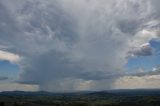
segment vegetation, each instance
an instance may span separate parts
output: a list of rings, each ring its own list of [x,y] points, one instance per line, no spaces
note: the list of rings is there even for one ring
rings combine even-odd
[[[132,91],[128,90],[126,91],[122,90],[124,91],[119,90],[121,91],[113,91],[93,92],[89,92],[69,93],[58,93],[38,92],[4,92],[0,93],[0,106],[160,106],[160,92],[159,90],[143,91],[145,90]]]

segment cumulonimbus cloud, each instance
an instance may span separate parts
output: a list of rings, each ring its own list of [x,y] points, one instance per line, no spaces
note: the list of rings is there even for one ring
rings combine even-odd
[[[137,1],[129,0],[103,0],[99,1],[95,0],[81,0],[77,1],[71,0],[33,0],[28,0],[24,1],[18,0],[13,1],[7,0],[0,2],[0,14],[4,14],[0,16],[0,45],[7,47],[6,51],[22,57],[18,63],[23,71],[20,75],[19,83],[38,84],[41,90],[60,91],[88,89],[105,89],[112,88],[112,83],[119,77],[111,77],[114,76],[118,76],[125,75],[124,67],[128,60],[127,56],[133,47],[141,47],[141,45],[148,43],[153,38],[158,38],[157,34],[149,38],[147,34],[152,34],[150,33],[144,33],[144,30],[152,30],[149,32],[153,32],[157,29],[148,23],[159,18],[157,10],[150,0],[141,0]],[[135,55],[146,55],[151,54],[151,49],[148,45],[131,52]],[[159,2],[158,0],[153,2]]]

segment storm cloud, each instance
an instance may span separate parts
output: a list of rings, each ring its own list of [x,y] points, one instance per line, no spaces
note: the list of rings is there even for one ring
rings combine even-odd
[[[153,50],[151,46],[149,45],[151,44],[146,43],[148,44],[144,44],[139,47],[131,48],[133,49],[128,52],[131,56],[149,56],[153,54]]]
[[[7,80],[8,78],[9,77],[0,76],[0,80]]]
[[[0,45],[5,48],[1,49],[2,51],[6,51],[17,55],[20,59],[17,63],[22,71],[19,75],[19,80],[16,82],[27,84],[37,84],[40,90],[55,91],[85,90],[90,89],[99,90],[112,88],[115,80],[126,73],[125,69],[124,67],[128,60],[128,55],[135,55],[144,56],[152,55],[152,49],[149,45],[141,46],[145,44],[149,44],[149,41],[153,39],[159,39],[159,20],[160,18],[157,5],[160,1],[156,0],[99,0],[101,1],[93,0],[41,0],[8,0],[4,1],[0,1]]]

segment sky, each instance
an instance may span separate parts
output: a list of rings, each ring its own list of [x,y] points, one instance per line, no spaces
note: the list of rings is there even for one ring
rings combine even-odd
[[[160,88],[160,6],[160,0],[0,0],[0,78],[0,91],[12,91],[16,90],[27,91],[41,91],[62,92],[98,90],[119,89],[141,89]]]

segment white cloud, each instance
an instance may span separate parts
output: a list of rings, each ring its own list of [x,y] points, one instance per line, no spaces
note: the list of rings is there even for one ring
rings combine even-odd
[[[156,33],[157,31],[150,30],[152,31],[147,30],[143,30],[139,32],[138,31],[138,35],[137,33],[132,40],[135,40],[132,42],[134,46],[140,46],[147,43],[151,40],[155,38],[157,38],[157,34]]]
[[[118,78],[120,79],[115,80],[114,85],[113,83],[113,88],[118,89],[128,89],[143,88],[160,88],[160,84],[159,86],[160,80],[160,69],[158,65],[155,69],[154,67],[152,71],[145,72],[147,71],[141,71],[135,74],[129,75],[131,76],[125,76]]]
[[[0,60],[3,61],[8,61],[12,63],[18,62],[20,59],[19,55],[14,54],[6,51],[0,51]]]
[[[13,91],[17,90],[22,91],[37,91],[38,90],[38,86],[36,85],[30,85],[24,84],[10,83],[0,83],[0,91]]]
[[[143,77],[135,76],[128,76],[122,77],[116,80],[114,84],[113,83],[113,88],[116,89],[129,89],[144,88],[149,88],[147,89],[152,88],[160,88],[160,84],[159,86],[160,80],[160,75],[148,75],[146,76],[141,76]]]
[[[138,33],[134,35],[132,39],[129,39],[132,41],[130,41],[131,43],[129,44],[131,48],[130,52],[129,50],[129,55],[134,56],[148,56],[152,55],[153,51],[152,48],[149,43],[151,40],[160,39],[160,22],[157,20],[152,20],[144,24],[141,30],[137,32]]]

